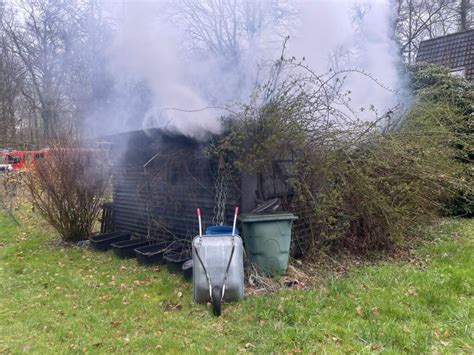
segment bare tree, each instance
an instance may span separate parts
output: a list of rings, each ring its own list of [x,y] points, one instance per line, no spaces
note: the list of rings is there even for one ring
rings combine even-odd
[[[0,130],[2,133],[0,136],[0,145],[10,145],[10,143],[16,139],[17,125],[17,105],[23,86],[24,72],[22,67],[15,56],[9,49],[7,39],[2,32],[0,35]]]
[[[473,6],[471,0],[461,0],[459,4],[459,9],[458,7],[459,15],[459,30],[462,31],[468,30],[472,26],[473,16]]]
[[[3,21],[2,27],[9,41],[10,49],[22,64],[25,71],[25,87],[22,92],[25,100],[32,113],[32,117],[40,117],[40,121],[35,123],[41,131],[43,136],[46,140],[60,130],[66,131],[77,130],[80,125],[81,114],[87,102],[93,95],[91,88],[91,81],[94,77],[93,64],[98,48],[91,45],[96,39],[91,35],[91,31],[100,31],[95,27],[96,11],[96,2],[92,0],[81,2],[70,0],[59,1],[53,0],[16,0],[15,5],[8,8],[11,15],[9,21]]]
[[[182,24],[190,39],[189,45],[191,49],[206,55],[213,55],[220,56],[234,63],[239,61],[242,51],[261,41],[260,45],[267,46],[281,46],[282,41],[288,34],[290,25],[294,20],[295,12],[289,3],[281,0],[263,1],[227,0],[185,0],[173,7],[172,16]]]
[[[472,7],[469,0],[397,0],[396,5],[396,9],[395,28],[397,41],[399,42],[401,53],[408,63],[414,63],[419,44],[423,40],[440,36],[455,32],[460,29],[465,31],[469,26],[469,18],[473,16],[471,15]]]

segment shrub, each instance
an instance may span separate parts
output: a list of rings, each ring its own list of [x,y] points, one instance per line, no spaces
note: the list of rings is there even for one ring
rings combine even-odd
[[[454,148],[455,153],[453,157],[460,165],[461,172],[459,178],[462,182],[458,187],[456,196],[450,201],[448,213],[453,215],[470,217],[474,216],[474,142],[473,138],[474,132],[474,86],[464,79],[458,76],[452,76],[446,68],[434,65],[417,65],[409,68],[415,102],[410,111],[406,116],[402,125],[401,130],[408,135],[414,132],[419,135],[421,132],[436,139],[442,145],[449,149]]]
[[[316,253],[322,246],[344,247],[356,252],[367,252],[375,250],[386,250],[398,245],[408,243],[419,236],[420,227],[432,221],[443,212],[445,203],[452,197],[457,167],[450,158],[449,152],[442,152],[435,146],[428,148],[403,136],[397,135],[385,136],[374,131],[363,143],[350,150],[338,149],[307,167],[305,173],[298,176],[299,203],[307,208],[296,207],[296,211],[303,214],[304,223],[310,226],[313,233],[310,237],[311,252]],[[311,163],[311,154],[307,154],[305,161]],[[313,179],[317,172],[325,178]],[[305,212],[309,206],[313,207],[312,213]]]
[[[412,93],[418,101],[426,102],[445,103],[456,108],[460,114],[468,116],[474,111],[474,89],[471,83],[459,76],[451,75],[448,69],[444,67],[432,64],[419,64],[408,67],[408,71]]]
[[[98,150],[88,148],[81,140],[62,137],[51,142],[51,148],[45,158],[36,162],[27,173],[25,180],[32,198],[33,205],[48,222],[57,230],[64,241],[73,242],[85,239],[90,235],[101,208],[101,200],[109,183],[107,169],[103,159],[103,154]]]
[[[431,122],[430,117],[421,118],[414,110],[410,113],[419,118],[411,121],[395,132],[383,133],[382,126],[372,123],[365,123],[352,116],[350,107],[337,108],[348,102],[345,93],[339,91],[337,77],[327,78],[317,77],[311,72],[309,77],[301,76],[300,70],[296,76],[271,84],[263,85],[254,96],[254,101],[243,107],[242,111],[228,122],[228,135],[218,143],[215,150],[216,154],[226,153],[235,157],[234,166],[244,173],[271,174],[272,160],[290,155],[294,158],[292,184],[297,194],[289,208],[299,216],[295,230],[307,256],[314,256],[323,249],[333,247],[344,247],[356,252],[368,252],[376,250],[387,250],[403,243],[408,243],[420,236],[420,228],[430,222],[443,213],[446,203],[452,199],[460,185],[460,168],[454,159],[455,149],[445,143],[453,137],[448,125],[439,125],[434,132],[432,123],[425,130],[425,120]],[[457,114],[448,110],[442,119],[458,119]],[[279,62],[280,67],[293,66],[293,62],[285,63]],[[272,86],[273,90],[269,96],[264,88]],[[436,109],[442,111],[446,105],[440,104]],[[376,117],[375,122],[381,122],[382,117]],[[432,114],[439,118],[433,107]]]

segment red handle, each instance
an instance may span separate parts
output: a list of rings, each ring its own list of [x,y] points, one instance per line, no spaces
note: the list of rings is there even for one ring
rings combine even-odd
[[[234,221],[233,222],[232,235],[235,235],[236,226],[238,211],[238,207],[235,207]]]
[[[202,238],[202,224],[201,217],[200,208],[197,208],[197,212],[199,227],[199,234]]]

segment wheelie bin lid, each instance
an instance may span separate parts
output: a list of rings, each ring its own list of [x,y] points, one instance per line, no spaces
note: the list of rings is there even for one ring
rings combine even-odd
[[[262,214],[254,214],[248,213],[250,214],[242,214],[239,218],[240,221],[245,223],[252,222],[266,222],[284,220],[295,220],[299,218],[291,213],[284,213]]]

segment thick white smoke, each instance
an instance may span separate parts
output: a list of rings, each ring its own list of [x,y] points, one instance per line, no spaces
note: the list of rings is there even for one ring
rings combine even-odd
[[[113,61],[112,69],[116,78],[124,75],[138,78],[147,84],[152,94],[151,107],[144,117],[136,117],[142,128],[163,127],[203,139],[208,132],[218,133],[220,129],[219,116],[226,112],[218,109],[200,110],[206,107],[224,106],[236,101],[247,99],[253,88],[262,62],[278,58],[285,34],[290,34],[287,55],[301,58],[319,74],[331,69],[357,68],[370,73],[388,88],[396,89],[401,85],[397,67],[399,61],[391,27],[391,5],[389,0],[355,1],[345,0],[289,2],[286,7],[292,14],[285,26],[276,22],[274,30],[270,23],[258,35],[247,41],[243,39],[239,61],[230,66],[223,58],[195,53],[189,50],[189,35],[181,21],[168,14],[179,8],[180,3],[124,0],[119,7],[108,8],[117,20],[118,31],[110,50]],[[358,74],[348,74],[346,85],[352,93],[352,103],[355,108],[373,106],[379,111],[385,111],[396,103],[396,95],[378,86],[373,80]],[[243,0],[237,0],[236,4],[244,4]],[[247,0],[250,4],[257,0]],[[106,8],[111,3],[104,2]]]
[[[373,115],[366,110],[372,105],[379,113],[383,113],[399,103],[400,98],[394,93],[402,87],[403,81],[399,70],[400,58],[392,27],[392,2],[388,0],[333,0],[327,1],[304,1],[298,2],[298,11],[301,21],[298,30],[290,41],[288,53],[298,58],[305,57],[306,64],[318,73],[323,73],[328,70],[344,70],[356,69],[366,73],[371,76],[360,75],[360,72],[346,72],[345,90],[351,90],[351,107],[360,112],[362,108],[367,113],[360,113],[360,119],[372,119]]]
[[[116,37],[111,49],[112,60],[112,69],[117,76],[125,75],[134,77],[138,80],[143,80],[148,86],[153,97],[152,105],[144,117],[135,118],[141,123],[142,128],[161,127],[195,136],[204,136],[206,132],[215,133],[219,132],[219,113],[214,110],[206,110],[193,113],[184,111],[198,110],[210,105],[202,96],[199,91],[191,87],[189,74],[193,69],[188,67],[180,49],[182,41],[182,33],[171,24],[164,20],[160,12],[163,7],[153,3],[129,1],[123,3],[118,13],[118,29]],[[180,110],[169,110],[175,108]],[[196,63],[196,67],[201,63]]]

